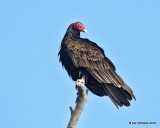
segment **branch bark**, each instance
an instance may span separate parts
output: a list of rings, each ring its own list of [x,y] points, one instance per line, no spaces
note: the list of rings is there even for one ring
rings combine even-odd
[[[76,88],[78,92],[77,94],[76,105],[75,109],[73,111],[72,107],[70,107],[71,115],[70,121],[69,122],[67,128],[76,128],[76,124],[77,124],[81,114],[83,110],[87,99],[88,91],[85,86],[85,80],[83,77],[82,79],[78,79],[76,82]]]

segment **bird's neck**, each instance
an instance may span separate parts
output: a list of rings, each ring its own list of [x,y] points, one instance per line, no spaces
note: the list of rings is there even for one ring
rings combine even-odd
[[[65,37],[70,38],[80,38],[80,32],[79,32],[75,30],[72,30],[74,29],[70,26],[67,30],[67,33],[66,31]]]

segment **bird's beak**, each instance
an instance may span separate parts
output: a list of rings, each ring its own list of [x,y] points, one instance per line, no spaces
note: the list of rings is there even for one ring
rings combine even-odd
[[[87,30],[85,29],[82,31],[85,33],[87,33]]]

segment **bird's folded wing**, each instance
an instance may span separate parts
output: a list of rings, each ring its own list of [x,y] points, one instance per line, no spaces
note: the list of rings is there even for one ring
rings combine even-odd
[[[75,42],[74,43],[70,48],[67,49],[70,51],[68,51],[70,55],[74,65],[77,67],[82,67],[86,69],[98,82],[103,83],[113,83],[115,86],[120,87],[124,84],[123,80],[119,77],[115,71],[115,68],[112,62],[104,55],[104,51],[94,43],[88,40],[79,40]]]

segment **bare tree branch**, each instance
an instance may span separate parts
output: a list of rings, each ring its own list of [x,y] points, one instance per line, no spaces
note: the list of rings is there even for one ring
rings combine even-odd
[[[85,86],[85,80],[83,77],[82,79],[78,79],[76,82],[76,89],[78,90],[76,102],[76,106],[74,110],[73,111],[72,107],[70,107],[71,115],[70,121],[69,122],[67,128],[76,128],[76,124],[77,124],[81,114],[84,108],[85,102],[86,104],[87,94],[88,92]]]

